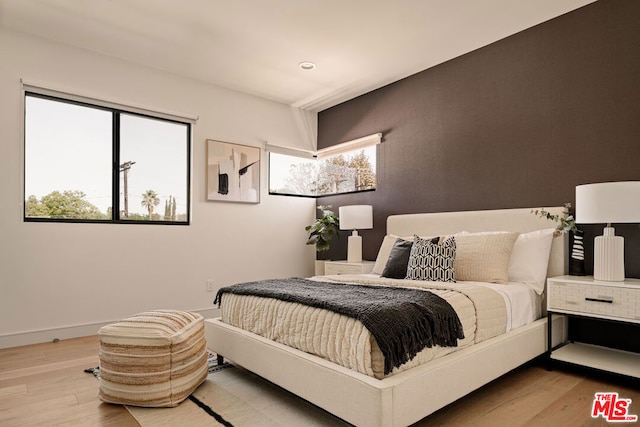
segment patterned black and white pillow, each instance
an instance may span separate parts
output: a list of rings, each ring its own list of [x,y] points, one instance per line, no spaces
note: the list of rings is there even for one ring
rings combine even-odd
[[[456,282],[455,275],[455,259],[456,247],[455,238],[451,237],[438,244],[431,241],[423,239],[416,235],[412,246],[407,269],[406,279],[413,280],[420,280],[450,282]]]

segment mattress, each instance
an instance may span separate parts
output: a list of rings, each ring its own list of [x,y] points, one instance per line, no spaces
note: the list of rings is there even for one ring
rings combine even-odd
[[[357,320],[322,309],[262,297],[224,294],[221,306],[221,317],[224,322],[275,341],[315,355],[366,375],[380,379],[385,377],[383,355],[369,331]],[[321,276],[313,279],[318,280],[360,284],[417,288],[428,290],[445,299],[456,311],[463,326],[465,338],[458,340],[458,347],[442,347],[436,346],[422,350],[410,361],[393,369],[389,376],[498,335],[540,317],[533,309],[521,309],[535,306],[536,295],[518,286],[493,285],[476,282],[446,283],[382,278],[374,274],[360,275]]]

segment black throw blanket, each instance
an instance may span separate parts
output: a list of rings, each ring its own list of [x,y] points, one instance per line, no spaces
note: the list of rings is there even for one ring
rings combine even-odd
[[[223,293],[257,296],[304,304],[313,307],[325,309],[357,319],[368,329],[375,339],[385,358],[384,374],[388,374],[393,369],[412,359],[422,349],[436,345],[451,347],[457,346],[457,340],[464,338],[463,328],[457,314],[447,301],[429,291],[415,289],[322,282],[299,278],[289,278],[243,283],[221,288],[218,292],[213,303],[220,306]]]

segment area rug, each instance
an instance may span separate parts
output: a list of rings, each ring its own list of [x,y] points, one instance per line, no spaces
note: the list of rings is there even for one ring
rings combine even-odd
[[[236,427],[271,426],[349,426],[344,421],[250,372],[242,368],[228,364],[218,367],[213,360],[207,380],[195,390],[189,398],[175,408],[144,408],[127,406],[128,410],[142,427],[207,426],[232,426]]]
[[[222,371],[209,375],[216,378],[209,378],[186,400],[176,407],[172,408],[147,408],[127,406],[127,409],[142,427],[153,426],[191,426],[195,427],[220,425],[225,426],[245,426],[278,425],[269,421],[259,412],[247,405],[239,397],[235,396],[216,386],[216,382],[223,381],[227,371]]]

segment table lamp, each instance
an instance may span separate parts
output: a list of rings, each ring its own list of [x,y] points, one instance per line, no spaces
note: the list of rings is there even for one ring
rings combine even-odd
[[[358,234],[357,229],[369,229],[373,228],[373,213],[371,205],[351,205],[339,207],[340,230],[353,230],[352,234],[348,239],[348,243],[347,262],[354,263],[362,262],[362,238]]]
[[[623,182],[613,182],[589,184],[576,186],[576,223],[588,224],[607,223],[602,236],[597,236],[594,241],[594,279],[604,281],[624,281],[625,276],[624,263],[624,238],[616,235],[611,223],[633,223],[640,222],[640,181],[625,181]]]

